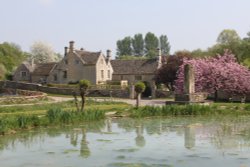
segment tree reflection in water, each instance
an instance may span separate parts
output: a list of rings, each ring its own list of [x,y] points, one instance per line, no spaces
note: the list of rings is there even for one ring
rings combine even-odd
[[[80,156],[84,158],[88,158],[91,154],[91,152],[88,146],[88,144],[89,144],[87,140],[86,129],[83,128],[82,131],[82,139],[80,145]]]
[[[144,128],[142,124],[141,123],[137,125],[136,128],[136,135],[137,135],[135,139],[135,142],[138,147],[144,147],[146,143],[145,139],[143,135]]]

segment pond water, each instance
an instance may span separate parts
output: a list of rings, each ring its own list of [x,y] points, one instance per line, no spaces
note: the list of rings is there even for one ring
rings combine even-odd
[[[121,119],[108,119],[100,122],[71,126],[35,129],[13,135],[3,136],[0,137],[0,167],[6,167],[75,167],[79,166],[94,167],[192,167],[250,167],[250,118],[246,117],[239,117],[229,118],[225,117],[213,118],[194,118],[191,117],[187,118],[172,118],[134,119],[125,118]]]

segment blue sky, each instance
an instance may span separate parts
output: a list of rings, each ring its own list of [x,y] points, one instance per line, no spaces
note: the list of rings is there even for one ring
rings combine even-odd
[[[184,49],[191,50],[199,48],[204,49],[215,44],[218,34],[224,29],[235,29],[241,37],[246,36],[246,33],[250,31],[250,0],[151,0],[1,0],[0,13],[0,18],[1,22],[0,29],[0,42],[8,41],[16,43],[20,45],[22,49],[28,51],[34,41],[43,41],[52,45],[56,52],[63,53],[63,49],[71,39],[76,42],[76,47],[81,47],[91,51],[97,51],[101,50],[105,52],[107,48],[112,50],[114,55],[116,51],[116,41],[126,36],[132,36],[137,33],[141,33],[145,34],[150,31],[154,33],[158,36],[164,34],[168,36],[171,47],[171,52]]]

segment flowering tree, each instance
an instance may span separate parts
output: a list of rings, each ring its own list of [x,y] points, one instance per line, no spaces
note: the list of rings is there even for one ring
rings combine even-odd
[[[195,71],[195,92],[202,92],[215,93],[215,100],[217,97],[217,90],[223,91],[229,93],[233,95],[245,95],[250,93],[250,71],[245,67],[237,63],[234,55],[227,51],[225,51],[224,55],[218,55],[217,57],[213,57],[201,59],[193,59],[189,60],[185,59],[178,72],[177,77],[178,78],[175,82],[175,88],[177,93],[183,93],[184,75],[184,68],[185,64],[190,64],[194,67]]]

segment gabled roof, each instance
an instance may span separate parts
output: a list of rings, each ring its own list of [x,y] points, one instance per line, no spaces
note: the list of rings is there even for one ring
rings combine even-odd
[[[154,74],[158,67],[158,63],[157,59],[145,59],[141,60],[112,60],[111,62],[114,72],[113,74],[132,74],[136,75],[149,74]]]
[[[100,55],[101,55],[101,52],[91,52],[83,50],[76,50],[75,53],[79,55],[82,60],[87,64],[96,64]]]
[[[26,61],[22,63],[29,71],[29,72],[33,72],[35,68],[35,65],[32,66],[29,62]]]
[[[42,76],[40,75],[44,76],[48,76],[50,72],[57,63],[55,62],[49,62],[51,63],[46,63],[36,64],[35,70],[33,71],[33,75],[37,75]]]

